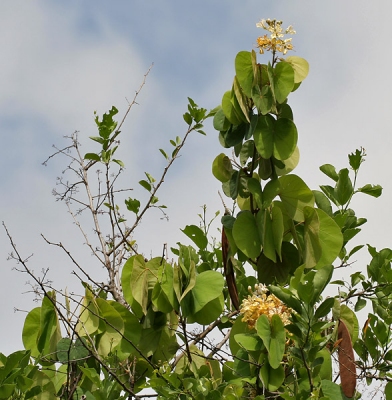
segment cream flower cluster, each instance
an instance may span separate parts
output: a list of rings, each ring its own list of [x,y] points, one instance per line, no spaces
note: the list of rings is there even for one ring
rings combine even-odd
[[[254,329],[257,319],[264,313],[270,320],[274,314],[278,314],[282,320],[283,324],[286,325],[290,323],[291,309],[284,305],[274,294],[268,294],[268,288],[263,284],[255,284],[254,291],[249,285],[248,290],[252,294],[242,301],[240,312],[243,316],[242,321],[247,323],[250,329]]]
[[[295,34],[296,32],[291,25],[285,30],[283,30],[282,25],[282,21],[276,20],[266,19],[268,20],[262,19],[260,22],[256,23],[256,27],[262,28],[270,32],[270,36],[265,35],[257,38],[257,46],[261,54],[262,54],[266,51],[280,52],[284,54],[293,49],[292,38],[284,39],[284,35],[289,34]]]

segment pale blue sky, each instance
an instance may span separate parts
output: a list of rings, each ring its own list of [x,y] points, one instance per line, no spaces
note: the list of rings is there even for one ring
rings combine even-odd
[[[183,135],[186,128],[182,118],[189,95],[201,106],[210,109],[219,104],[223,93],[231,87],[234,70],[233,61],[237,51],[254,49],[255,38],[263,32],[254,25],[262,18],[276,18],[293,25],[297,32],[293,39],[296,55],[306,58],[310,64],[310,74],[299,90],[290,97],[299,134],[301,161],[295,172],[305,179],[311,188],[330,183],[318,170],[319,165],[330,162],[340,168],[347,167],[347,154],[362,146],[366,148],[369,157],[359,178],[361,184],[378,183],[384,186],[384,195],[378,200],[362,195],[354,203],[358,215],[370,219],[357,242],[371,243],[378,248],[392,246],[390,233],[392,189],[389,159],[392,145],[391,124],[391,57],[389,47],[391,4],[387,1],[260,1],[200,0],[196,2],[184,1],[72,1],[64,2],[7,0],[2,3],[0,19],[0,129],[2,142],[0,212],[21,252],[26,256],[35,253],[29,264],[37,273],[49,266],[49,276],[57,287],[78,288],[70,274],[72,269],[63,254],[43,243],[40,233],[55,241],[63,241],[93,269],[88,252],[78,245],[82,241],[69,219],[64,205],[55,202],[51,190],[64,165],[64,160],[56,159],[45,168],[40,164],[52,151],[52,144],[65,145],[63,136],[78,130],[87,153],[90,149],[85,138],[95,134],[93,111],[104,112],[115,104],[123,114],[127,105],[125,98],[131,99],[152,61],[154,65],[144,89],[123,130],[121,158],[125,163],[134,186],[146,170],[157,177],[165,164],[157,148],[170,148],[169,139]],[[217,192],[221,185],[211,176],[211,162],[222,150],[209,120],[206,127],[207,137],[194,134],[182,156],[171,171],[159,196],[168,207],[170,222],[160,221],[157,212],[145,219],[136,238],[146,254],[160,255],[163,242],[172,246],[185,238],[179,230],[187,224],[197,223],[201,205],[207,204],[211,216],[222,207]],[[27,277],[12,270],[13,264],[5,261],[10,247],[3,232],[0,236],[1,262],[0,297],[0,319],[9,323],[0,333],[1,352],[8,353],[21,347],[20,333],[24,318],[23,313],[13,313],[13,307],[28,310],[34,306],[31,295],[20,295],[30,289],[25,285]],[[365,251],[358,256],[357,266],[365,267],[367,256]]]

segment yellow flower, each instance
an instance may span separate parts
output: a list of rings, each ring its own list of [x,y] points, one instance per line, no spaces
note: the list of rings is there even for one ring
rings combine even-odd
[[[266,51],[280,52],[284,54],[293,49],[293,45],[291,43],[292,38],[283,39],[285,34],[295,34],[296,32],[291,25],[287,29],[283,31],[282,25],[282,21],[267,19],[268,20],[262,19],[260,22],[256,23],[256,26],[270,32],[270,36],[265,35],[257,38],[257,46],[261,54],[262,54]]]
[[[242,301],[240,312],[243,316],[242,321],[247,323],[250,329],[254,329],[257,319],[264,313],[270,320],[274,314],[278,314],[282,320],[283,324],[286,325],[290,323],[289,318],[292,310],[285,305],[273,294],[267,294],[268,290],[264,284],[256,284],[253,292],[250,286],[248,289],[252,294]]]

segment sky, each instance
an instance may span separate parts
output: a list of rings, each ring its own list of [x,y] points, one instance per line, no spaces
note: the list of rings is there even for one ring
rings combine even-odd
[[[127,184],[140,194],[137,183],[148,171],[157,179],[167,164],[157,149],[170,149],[169,140],[185,134],[187,128],[181,116],[186,110],[188,96],[204,108],[211,109],[220,104],[223,93],[231,88],[234,71],[234,58],[238,51],[254,49],[257,37],[263,33],[255,24],[262,18],[281,19],[285,26],[292,24],[297,33],[293,38],[296,55],[308,59],[311,72],[299,89],[289,97],[299,135],[300,163],[295,172],[313,189],[332,182],[317,169],[321,164],[330,163],[340,169],[348,166],[347,155],[362,146],[368,155],[359,177],[359,185],[380,184],[384,189],[383,197],[377,199],[359,194],[352,203],[357,215],[369,220],[354,243],[369,243],[378,248],[391,247],[392,214],[387,210],[392,200],[392,186],[389,161],[392,146],[391,79],[390,67],[392,58],[389,48],[391,3],[385,0],[376,3],[362,0],[332,1],[309,1],[215,0],[150,2],[118,0],[114,3],[100,0],[80,2],[71,0],[66,2],[6,0],[2,4],[0,19],[0,128],[3,152],[0,161],[0,220],[4,221],[23,257],[29,257],[28,265],[38,275],[49,267],[48,277],[58,289],[81,290],[72,273],[73,267],[63,253],[43,241],[41,234],[53,242],[63,242],[92,273],[104,275],[100,266],[95,265],[64,204],[55,200],[51,193],[66,164],[65,158],[52,158],[46,167],[41,164],[55,151],[52,146],[65,147],[68,143],[64,137],[77,131],[85,152],[100,151],[87,137],[97,135],[93,114],[95,110],[101,115],[115,105],[121,118],[149,68],[153,64],[145,85],[123,128],[118,158],[125,162]],[[220,185],[211,174],[211,164],[216,155],[223,151],[210,119],[206,121],[206,136],[192,134],[181,156],[170,171],[158,196],[168,208],[169,221],[161,220],[159,211],[154,210],[145,218],[135,234],[140,250],[148,256],[160,256],[165,242],[169,247],[187,239],[179,230],[189,224],[198,224],[202,205],[207,204],[207,216],[211,219],[222,206],[218,193]],[[15,270],[15,262],[6,260],[12,248],[4,231],[0,235],[0,322],[8,327],[0,331],[1,352],[8,354],[22,347],[21,333],[26,312],[37,306],[28,276]],[[364,249],[359,253],[355,267],[365,269],[369,257]]]

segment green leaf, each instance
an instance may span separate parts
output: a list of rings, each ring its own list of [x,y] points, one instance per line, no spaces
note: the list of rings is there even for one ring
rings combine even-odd
[[[236,354],[241,348],[235,339],[236,335],[240,333],[244,333],[249,332],[249,330],[246,322],[242,321],[242,318],[236,318],[233,324],[230,332],[229,343],[231,354]]]
[[[100,161],[101,159],[99,155],[94,153],[86,153],[84,157],[84,159],[94,160],[96,161]]]
[[[182,230],[181,230],[184,234],[190,238],[198,247],[200,249],[205,249],[208,243],[208,240],[204,233],[198,226],[192,225],[188,225]]]
[[[187,271],[187,280],[183,287],[183,291],[178,301],[181,302],[182,312],[187,316],[194,313],[194,307],[193,298],[190,292],[191,292],[194,287],[196,283],[196,272],[195,263],[192,259],[189,263],[189,267]]]
[[[293,174],[294,175],[287,175],[279,177],[280,189],[279,195],[284,205],[289,216],[296,221],[304,221],[304,217],[303,210],[305,206],[314,207],[314,198],[313,193],[304,182],[301,178]]]
[[[388,382],[385,387],[385,396],[386,400],[392,400],[392,382]]]
[[[241,148],[239,158],[240,156],[240,162],[242,166],[245,166],[248,159],[253,157],[255,148],[254,141],[252,140],[247,140],[249,141],[244,142]]]
[[[319,236],[320,226],[319,218],[316,209],[309,207],[304,207],[303,211],[305,219],[304,230],[304,243],[305,247],[304,262],[306,268],[313,268],[318,262],[321,257],[322,249]]]
[[[325,379],[332,380],[332,359],[331,354],[329,350],[324,348],[324,349],[320,350],[316,355],[316,359],[320,357],[324,360],[323,361],[320,368],[319,375],[321,379]]]
[[[262,340],[260,340],[260,336],[252,333],[239,333],[234,336],[236,342],[243,348],[248,351],[257,351],[261,349],[263,344]]]
[[[139,184],[148,191],[151,192],[152,187],[151,187],[150,183],[145,180],[141,180],[140,182],[139,180]]]
[[[330,298],[325,299],[318,307],[315,312],[314,317],[315,320],[322,318],[328,314],[331,311],[334,304],[335,299],[330,297]]]
[[[55,295],[53,292],[49,292],[45,296],[42,301],[40,323],[40,329],[39,334],[37,340],[37,349],[45,355],[50,354],[50,358],[55,358],[55,353],[57,342],[61,337],[61,334],[56,310],[54,306],[53,301],[55,301]]]
[[[334,193],[337,201],[340,205],[343,205],[347,203],[350,199],[353,193],[353,188],[351,180],[349,176],[349,170],[346,168],[339,171],[339,178],[335,187]]]
[[[187,112],[183,114],[183,118],[186,123],[186,124],[190,126],[192,124],[193,120],[193,119],[189,112]]]
[[[284,167],[281,168],[277,166],[275,166],[275,170],[278,176],[280,176],[288,174],[294,170],[298,164],[300,159],[300,154],[298,146],[296,146],[293,152],[290,156],[290,157],[284,160]]]
[[[107,139],[109,138],[110,134],[114,131],[117,126],[117,122],[113,120],[113,116],[117,114],[118,112],[117,108],[113,106],[112,106],[111,110],[107,111],[109,112],[102,115],[102,121],[99,121],[99,117],[97,116],[96,115],[95,121],[99,131],[99,134],[102,138]]]
[[[271,367],[269,367],[269,379],[268,384],[267,386],[270,391],[274,392],[278,391],[284,381],[285,377],[285,371],[283,365],[279,365],[278,368],[274,369]],[[262,400],[264,399],[259,397],[261,396],[257,396],[260,398],[257,400]]]
[[[250,178],[247,182],[247,186],[249,191],[253,196],[254,201],[256,201],[257,207],[262,208],[263,200],[262,202],[263,195],[261,185],[258,179],[254,178]]]
[[[291,120],[284,118],[280,118],[275,122],[274,129],[274,134],[273,139],[274,143],[273,148],[273,154],[276,159],[281,160],[285,160],[289,158],[293,153],[296,148],[297,144],[298,136],[297,130],[295,124]]]
[[[258,281],[267,285],[276,282],[282,285],[286,283],[288,278],[299,266],[299,253],[297,248],[292,243],[284,241],[282,244],[282,260],[277,260],[274,262],[268,258],[262,253],[258,259],[257,264]]]
[[[241,143],[242,143],[243,139],[249,128],[249,124],[241,122],[239,125],[230,125],[229,129],[225,132],[220,132],[219,136],[219,140],[223,147],[227,148],[236,146],[237,145]]]
[[[268,114],[271,110],[273,105],[273,94],[270,86],[266,85],[262,86],[256,85],[252,89],[251,96],[254,103],[257,109],[260,114],[264,115]]]
[[[282,288],[278,286],[273,285],[269,285],[269,290],[285,304],[300,314],[303,310],[303,306],[300,301],[300,300],[293,296],[293,293],[287,288]]]
[[[322,380],[321,382],[321,386],[323,393],[323,394],[327,399],[340,400],[345,400],[347,399],[344,395],[341,389],[341,386],[329,380]]]
[[[241,51],[236,55],[235,60],[235,66],[236,76],[241,87],[243,91],[247,97],[251,97],[254,76],[253,70],[252,57],[256,59],[256,55],[254,51],[250,52],[245,51]]]
[[[248,104],[248,99],[244,94],[241,89],[240,85],[236,76],[234,78],[233,87],[233,91],[232,95],[233,97],[233,104],[236,110],[238,115],[240,115],[243,122],[247,122],[250,123],[249,112],[250,112],[250,108]]]
[[[84,345],[81,339],[77,338],[74,342],[67,338],[62,338],[57,345],[57,354],[59,362],[65,364],[71,361],[77,361],[85,359],[89,355],[89,351],[86,347],[87,345],[84,338]]]
[[[192,294],[194,301],[194,312],[200,311],[206,304],[215,299],[219,297],[222,293],[224,285],[224,280],[223,276],[219,272],[210,270],[201,273],[196,276],[196,280],[195,285],[192,290]]]
[[[124,169],[125,165],[121,160],[116,159],[112,159],[112,161],[119,165],[122,169],[123,167]]]
[[[280,180],[273,179],[268,182],[265,186],[262,195],[263,193],[263,209],[269,208],[273,200],[276,196],[280,194],[280,189],[281,191],[280,184]]]
[[[272,207],[272,215],[271,213],[272,221],[272,230],[274,247],[276,252],[281,260],[282,260],[282,253],[281,253],[283,237],[284,233],[284,228],[283,215],[281,209],[278,207]]]
[[[294,71],[294,81],[295,83],[299,83],[303,81],[306,77],[308,75],[309,69],[309,63],[304,59],[300,57],[296,56],[290,56],[285,59],[286,63],[287,62],[291,65]]]
[[[359,245],[357,246],[356,246],[349,252],[348,259],[354,254],[364,247],[364,245]]]
[[[145,172],[145,174],[150,184],[151,182],[151,184],[154,183],[156,181],[149,173]]]
[[[133,266],[130,279],[130,287],[132,295],[135,301],[139,303],[142,308],[144,315],[148,314],[147,313],[147,307],[149,299],[149,289],[152,289],[155,284],[156,280],[156,274],[159,267],[160,258],[157,263],[155,258],[146,263],[142,255],[139,255],[133,258]]]
[[[318,216],[320,224],[319,233],[319,239],[322,249],[322,253],[320,258],[316,266],[316,269],[325,265],[332,264],[339,255],[340,252],[343,245],[343,236],[339,227],[332,218],[328,216],[325,212],[320,209],[316,209]]]
[[[364,151],[362,150],[357,149],[355,152],[348,155],[350,167],[355,171],[357,171],[358,170],[361,164],[364,160],[364,155],[365,157]]]
[[[222,101],[222,110],[225,116],[229,121],[231,124],[235,125],[239,125],[242,121],[240,117],[237,113],[231,99],[232,99],[232,93],[231,91],[227,91],[223,96]]]
[[[121,341],[124,330],[124,323],[120,315],[113,306],[112,307],[108,301],[101,298],[97,298],[96,300],[99,311],[99,314],[101,318],[101,324],[103,321],[105,328],[102,334],[99,339],[98,349],[98,353],[103,356],[107,356],[117,345]]]
[[[263,116],[259,116],[258,120],[253,134],[256,148],[258,152],[263,158],[268,159],[272,156],[274,148],[275,119],[269,114]]]
[[[225,307],[223,292],[218,297],[213,300],[209,302],[202,308],[198,311],[191,315],[189,315],[187,321],[190,323],[197,323],[201,325],[207,325],[217,320],[222,313]]]
[[[367,303],[365,299],[359,297],[356,303],[354,308],[355,312],[357,312],[364,308],[365,307]]]
[[[36,307],[29,312],[26,317],[25,320],[22,333],[22,338],[23,344],[26,350],[30,350],[33,357],[38,357],[39,353],[37,346],[37,340],[39,332],[40,326],[41,311],[41,307]]]
[[[330,201],[331,201],[337,206],[339,206],[339,204],[335,196],[335,192],[334,188],[328,185],[321,185],[320,187],[322,191]]]
[[[334,166],[330,164],[325,164],[319,167],[319,169],[326,175],[332,179],[336,182],[338,181],[339,177],[339,176]]]
[[[125,204],[128,210],[135,213],[136,214],[138,214],[140,207],[140,201],[136,199],[128,198],[129,199],[125,200]]]
[[[220,107],[218,111],[216,113],[213,119],[213,126],[215,130],[220,131],[226,131],[228,130],[230,126],[230,122],[226,117],[224,113],[222,108]]]
[[[273,82],[273,87],[275,98],[278,103],[283,103],[286,99],[289,93],[293,90],[294,86],[294,69],[289,63],[285,62],[279,62],[274,69],[269,68],[270,81]]]
[[[263,248],[263,252],[264,256],[271,260],[275,263],[276,261],[276,254],[274,240],[274,236],[272,228],[272,223],[270,213],[268,209],[264,210],[260,210],[256,217],[256,223],[258,227],[259,233],[260,238],[261,236],[261,241]]]
[[[90,136],[89,138],[94,141],[99,142],[97,143],[103,144],[107,142],[106,140],[100,137],[94,137]]]
[[[233,230],[233,237],[237,246],[247,257],[252,258],[256,258],[260,254],[261,250],[261,243],[255,219],[253,215],[250,211],[241,211],[238,215],[234,223]]]
[[[109,303],[117,312],[120,316],[123,322],[124,328],[123,335],[119,344],[116,346],[115,351],[116,357],[118,357],[120,361],[125,359],[129,357],[129,355],[137,355],[139,354],[137,346],[139,342],[141,336],[142,330],[142,326],[139,319],[133,314],[123,305],[115,301],[109,301]]]
[[[318,208],[322,209],[325,213],[331,217],[332,217],[333,213],[332,212],[332,207],[330,202],[323,192],[317,190],[313,190],[313,192],[315,199],[316,204]]]
[[[167,313],[170,312],[174,307],[178,311],[179,306],[174,289],[174,268],[168,263],[164,263],[162,267],[162,275],[161,280],[156,282],[152,294],[152,301],[155,307],[155,310]]]
[[[330,281],[332,277],[334,267],[331,265],[326,265],[315,272],[313,280],[313,290],[311,298],[311,304],[315,304],[324,290],[326,286]]]
[[[90,287],[87,284],[85,290],[85,295],[81,302],[80,309],[79,322],[76,327],[76,330],[80,336],[90,336],[94,334],[98,330],[99,324],[99,312],[95,297]]]
[[[290,119],[288,120],[294,121],[293,114],[293,112],[291,108],[287,103],[282,103],[284,104],[278,104],[277,107],[278,115],[278,119],[283,118]]]
[[[16,389],[16,384],[0,384],[0,399],[11,399],[15,389]]]
[[[233,168],[229,157],[223,153],[220,153],[214,160],[212,166],[212,172],[216,179],[217,179],[223,183],[229,181],[233,173]]]
[[[356,190],[359,192],[364,193],[377,198],[377,197],[381,196],[382,192],[382,187],[379,185],[374,185],[368,184]]]
[[[169,158],[167,154],[163,149],[159,149],[159,150],[161,153],[165,158],[166,159],[168,160]]]
[[[256,323],[257,334],[261,337],[266,348],[268,352],[268,359],[269,363],[273,369],[278,368],[283,358],[285,347],[286,336],[283,323],[279,315],[275,314],[272,317],[270,322],[267,316],[263,314],[258,319]]]

